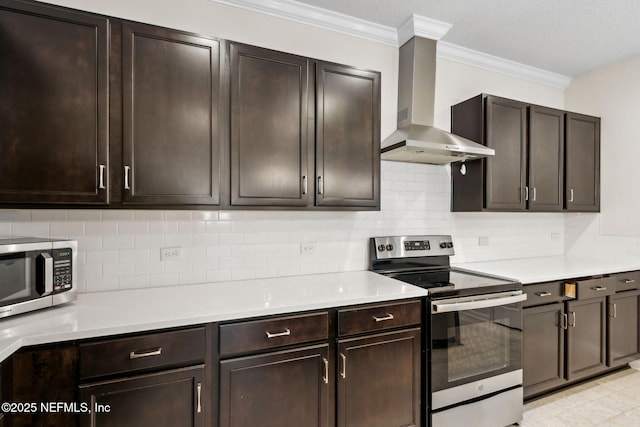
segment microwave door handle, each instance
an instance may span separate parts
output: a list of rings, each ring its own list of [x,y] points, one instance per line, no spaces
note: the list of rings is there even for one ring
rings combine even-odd
[[[524,301],[528,298],[526,294],[519,294],[504,297],[480,299],[471,301],[457,302],[454,300],[448,300],[448,302],[436,302],[432,303],[432,314],[436,314],[449,312],[470,310],[500,306]]]
[[[53,291],[53,259],[49,253],[44,252],[40,254],[43,264],[44,272],[42,280],[44,281],[44,291],[42,294],[42,296],[50,295]]]

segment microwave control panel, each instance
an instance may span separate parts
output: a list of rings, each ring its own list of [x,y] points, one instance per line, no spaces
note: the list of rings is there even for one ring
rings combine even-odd
[[[72,288],[72,248],[64,248],[60,249],[52,249],[53,265],[53,289],[54,293],[68,290]]]

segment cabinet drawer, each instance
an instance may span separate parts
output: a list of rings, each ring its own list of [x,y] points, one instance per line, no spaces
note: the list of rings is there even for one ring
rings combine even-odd
[[[328,339],[328,312],[291,316],[221,325],[219,330],[220,334],[220,357],[228,356],[234,354],[253,352],[261,350]]]
[[[612,276],[604,277],[576,281],[577,299],[581,300],[606,296],[614,294],[616,290],[616,278]]]
[[[80,345],[80,378],[82,379],[119,374],[142,370],[180,366],[204,362],[205,354],[205,328],[195,328],[193,329],[158,333],[134,337],[89,343]]]
[[[547,282],[538,284],[526,285],[522,288],[527,295],[527,300],[523,302],[523,307],[527,307],[562,301],[564,298],[564,289],[563,282]]]
[[[394,328],[421,324],[422,319],[421,312],[421,301],[411,301],[407,302],[394,304],[385,304],[342,310],[338,311],[338,318],[339,336],[376,331]]]
[[[616,292],[640,289],[640,271],[632,271],[630,272],[615,274]]]

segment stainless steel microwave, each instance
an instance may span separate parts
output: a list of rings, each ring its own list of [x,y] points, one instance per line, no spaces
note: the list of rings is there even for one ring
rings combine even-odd
[[[77,280],[76,268],[77,260],[77,241],[24,237],[14,237],[12,238],[0,238],[0,318],[49,307],[76,300]]]

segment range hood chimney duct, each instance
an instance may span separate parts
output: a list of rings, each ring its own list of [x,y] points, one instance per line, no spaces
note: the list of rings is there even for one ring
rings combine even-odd
[[[437,41],[416,36],[405,43],[399,50],[398,99],[398,129],[385,139],[382,144],[381,155],[382,160],[435,164],[447,164],[453,162],[476,159],[495,155],[494,150],[477,143],[434,127],[434,112]]]

